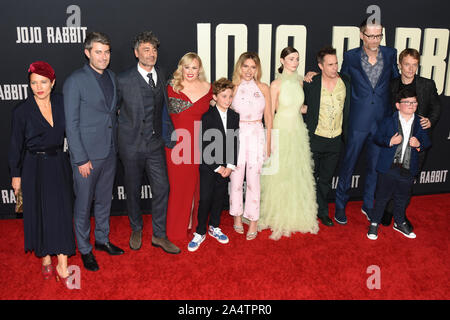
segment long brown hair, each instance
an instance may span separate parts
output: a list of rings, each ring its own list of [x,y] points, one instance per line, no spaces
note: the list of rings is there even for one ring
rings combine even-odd
[[[281,51],[280,58],[283,59],[287,56],[292,53],[298,53],[298,50],[293,47],[289,46],[287,47],[286,47]],[[283,72],[284,66],[282,65],[278,68],[278,72],[281,74]]]

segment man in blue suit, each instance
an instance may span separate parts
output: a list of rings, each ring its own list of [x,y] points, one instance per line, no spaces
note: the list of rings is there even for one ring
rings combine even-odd
[[[95,233],[95,250],[107,251],[110,255],[119,255],[125,252],[109,242],[109,222],[113,185],[116,168],[117,138],[117,88],[115,74],[107,69],[110,59],[110,40],[105,34],[97,32],[87,34],[84,45],[84,52],[90,62],[83,67],[73,72],[66,80],[63,87],[66,124],[66,132],[71,159],[73,173],[75,197],[74,210],[74,227],[78,246],[84,266],[88,270],[96,272],[99,268],[97,262],[92,252],[92,246],[89,241],[90,231],[90,220],[91,204],[94,199]]]
[[[391,79],[399,76],[396,60],[397,56],[397,50],[380,45],[383,35],[383,28],[381,24],[368,23],[366,19],[360,26],[360,37],[363,42],[363,46],[347,51],[344,56],[341,73],[350,76],[352,89],[349,118],[348,137],[344,157],[340,168],[339,179],[336,194],[336,203],[335,220],[342,225],[347,223],[345,208],[349,198],[348,191],[351,185],[352,174],[362,149],[366,146],[366,172],[362,212],[369,217],[374,205],[374,196],[377,178],[376,165],[380,148],[373,141],[378,125],[382,119],[392,113],[392,108],[390,102],[389,84]]]

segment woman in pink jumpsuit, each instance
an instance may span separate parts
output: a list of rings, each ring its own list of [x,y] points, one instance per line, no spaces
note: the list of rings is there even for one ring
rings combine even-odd
[[[249,229],[246,238],[251,240],[257,237],[257,222],[259,218],[260,206],[260,175],[265,157],[270,155],[270,134],[272,126],[272,117],[270,101],[270,90],[267,84],[260,82],[261,76],[261,67],[258,54],[250,52],[245,52],[239,58],[235,66],[233,76],[233,82],[236,86],[232,104],[232,108],[240,114],[239,143],[238,164],[230,176],[230,215],[234,216],[234,230],[242,235],[244,231],[242,220],[242,216],[250,221]],[[243,203],[243,188],[244,176],[246,178],[245,209]],[[263,115],[267,131],[265,131],[262,123]]]

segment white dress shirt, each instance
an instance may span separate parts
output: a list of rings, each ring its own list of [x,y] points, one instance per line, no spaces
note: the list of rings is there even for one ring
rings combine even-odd
[[[415,117],[414,114],[412,116],[408,121],[403,118],[399,112],[399,118],[402,129],[403,134],[403,138],[402,151],[401,155],[400,162],[403,163],[404,154],[405,154],[407,146],[409,146],[409,139],[411,132],[413,122]]]
[[[221,111],[216,105],[217,111],[218,111],[221,118],[225,133],[226,133],[227,129],[227,109],[225,112]]]
[[[222,121],[223,127],[226,135],[227,131],[227,111],[229,110],[221,111],[216,104],[217,111],[218,111]],[[236,166],[232,164],[227,164],[227,168],[234,170]],[[219,167],[215,170],[213,171],[217,172],[218,171]],[[224,143],[226,143],[225,140]]]
[[[157,83],[157,75],[156,71],[154,67],[152,68],[151,72],[150,72],[147,71],[140,66],[138,62],[137,69],[138,71],[147,83],[148,85],[149,83],[149,79],[147,75],[149,73],[153,74],[152,75],[153,80],[156,86]]]

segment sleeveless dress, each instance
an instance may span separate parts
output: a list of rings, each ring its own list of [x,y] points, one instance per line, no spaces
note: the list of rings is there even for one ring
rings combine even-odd
[[[260,213],[260,177],[264,160],[265,150],[265,131],[262,123],[262,119],[265,107],[265,97],[254,80],[247,81],[242,80],[236,92],[232,102],[233,109],[240,115],[239,132],[239,140],[238,163],[235,169],[230,176],[230,215],[235,216],[239,216],[243,215],[244,218],[253,221],[258,221]],[[246,180],[245,209],[243,205],[243,188],[244,176]]]
[[[261,181],[261,215],[258,225],[258,230],[270,228],[272,232],[270,239],[277,240],[284,236],[289,237],[291,233],[300,232],[305,233],[309,232],[315,234],[319,229],[317,218],[317,207],[312,155],[310,149],[308,132],[299,110],[304,100],[304,93],[299,81],[299,76],[295,73],[291,75],[284,73],[279,76],[281,81],[277,111],[274,118],[272,136],[272,152],[270,157],[264,165]]]
[[[199,200],[199,165],[200,161],[199,138],[202,115],[209,109],[209,104],[212,97],[212,86],[206,94],[194,103],[181,91],[178,93],[174,91],[172,86],[168,85],[168,91],[169,103],[168,110],[177,135],[177,143],[173,149],[165,148],[167,168],[170,187],[167,214],[166,232],[167,236],[170,240],[184,240],[188,238],[188,227],[192,211],[192,230],[195,230],[197,223],[197,212]]]

